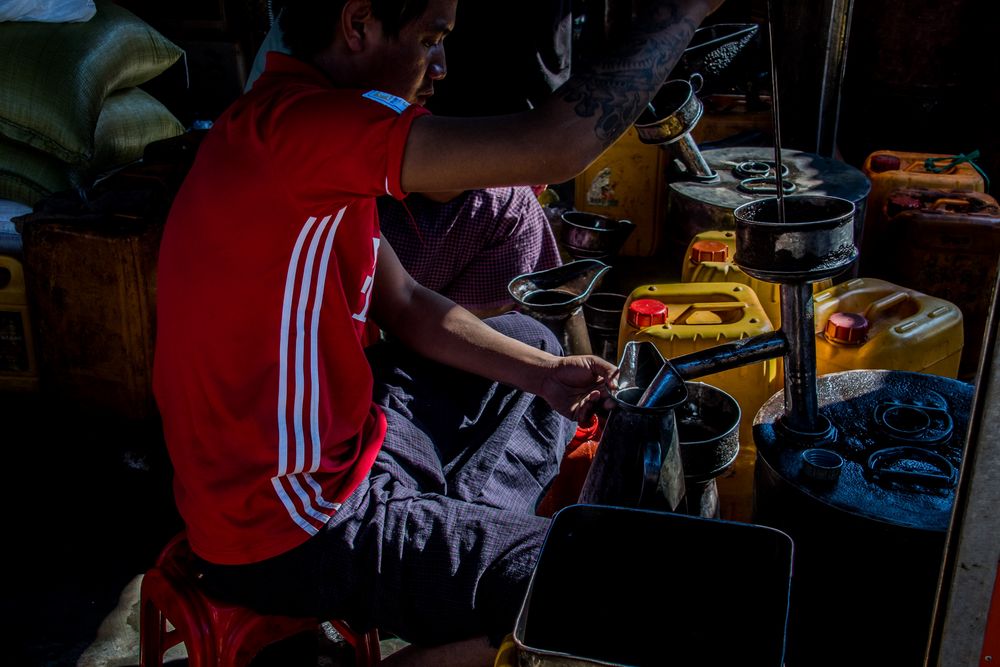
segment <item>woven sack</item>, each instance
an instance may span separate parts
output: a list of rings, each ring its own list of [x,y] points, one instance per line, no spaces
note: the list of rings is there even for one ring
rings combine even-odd
[[[93,177],[141,158],[145,147],[149,143],[183,134],[184,128],[180,121],[160,102],[139,88],[129,88],[111,94],[107,99],[96,126],[94,159],[78,165],[69,165],[27,145],[0,138],[0,199],[7,199],[31,205],[50,194],[70,188],[89,185]]]
[[[96,0],[97,13],[90,21],[83,23],[46,23],[12,22],[0,23],[0,123],[0,134],[48,153],[68,163],[80,163],[93,158],[95,127],[106,97],[110,92],[143,83],[161,73],[180,58],[182,51],[135,15],[107,0]]]

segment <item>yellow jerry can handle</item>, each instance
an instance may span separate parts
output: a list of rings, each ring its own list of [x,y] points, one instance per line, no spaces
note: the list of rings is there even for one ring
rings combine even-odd
[[[867,320],[871,321],[877,316],[885,312],[910,300],[912,296],[907,292],[903,291],[899,291],[873,302],[867,307],[863,315]]]
[[[713,302],[695,303],[686,305],[684,309],[673,321],[674,324],[686,324],[689,318],[700,312],[710,312],[715,313],[736,310],[746,310],[748,306],[746,303],[734,301],[728,302]]]
[[[23,272],[20,262],[11,257],[0,255],[0,291],[25,292],[25,285]]]

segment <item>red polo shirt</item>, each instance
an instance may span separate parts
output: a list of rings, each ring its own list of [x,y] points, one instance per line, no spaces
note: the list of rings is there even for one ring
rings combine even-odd
[[[318,69],[283,54],[270,54],[268,68],[252,89],[221,116],[203,141],[191,171],[174,201],[161,246],[158,273],[158,320],[154,388],[175,473],[175,498],[194,551],[211,562],[237,564],[259,561],[295,547],[317,532],[368,472],[385,434],[385,418],[372,401],[372,378],[360,341],[366,322],[380,236],[373,197],[387,193],[401,198],[400,176],[403,151],[411,123],[423,110],[382,92],[333,88]]]

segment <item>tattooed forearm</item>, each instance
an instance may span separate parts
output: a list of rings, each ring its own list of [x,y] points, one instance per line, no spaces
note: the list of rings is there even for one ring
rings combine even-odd
[[[654,95],[681,56],[697,26],[674,2],[650,2],[651,8],[635,20],[636,26],[625,43],[618,46],[615,51],[572,78],[555,93],[565,101],[573,104],[576,115],[586,118],[596,117],[594,129],[596,137],[606,147],[616,140],[635,120]]]

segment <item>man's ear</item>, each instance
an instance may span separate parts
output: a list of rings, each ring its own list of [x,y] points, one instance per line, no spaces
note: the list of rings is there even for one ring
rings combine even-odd
[[[366,32],[373,19],[370,0],[347,0],[344,5],[341,16],[340,29],[345,38],[346,44],[351,51],[358,52],[364,50],[366,43]]]

